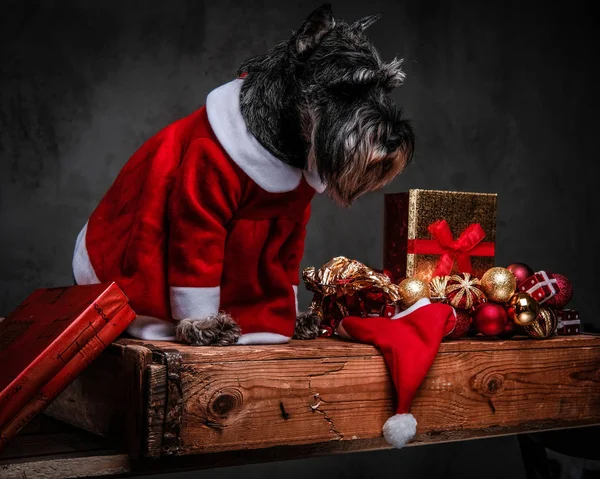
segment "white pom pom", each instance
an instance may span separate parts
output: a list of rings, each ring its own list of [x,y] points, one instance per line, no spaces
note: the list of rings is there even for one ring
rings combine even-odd
[[[405,414],[397,414],[389,418],[383,426],[383,434],[388,443],[397,448],[402,448],[409,440],[413,438],[416,432],[416,427],[417,423],[413,415],[409,413]]]

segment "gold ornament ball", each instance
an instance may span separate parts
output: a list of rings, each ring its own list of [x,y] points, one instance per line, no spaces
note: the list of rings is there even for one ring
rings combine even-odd
[[[525,332],[531,337],[537,339],[544,339],[553,335],[558,325],[558,318],[552,309],[544,306],[540,306],[538,315],[535,320],[524,327]]]
[[[516,283],[516,279],[513,273],[507,269],[502,267],[493,267],[485,272],[480,281],[480,286],[489,301],[499,303],[504,303],[508,301],[515,292],[517,284]]]
[[[419,300],[423,298],[430,298],[430,291],[428,283],[425,282],[416,278],[407,278],[400,282],[398,289],[401,304],[405,309],[411,306]]]
[[[537,317],[540,311],[540,307],[536,300],[532,298],[528,293],[520,292],[513,295],[507,305],[507,312],[509,319],[513,320],[518,326],[526,326],[533,322]]]

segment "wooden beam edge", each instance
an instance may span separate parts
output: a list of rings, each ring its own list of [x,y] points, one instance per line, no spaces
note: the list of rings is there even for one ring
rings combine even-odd
[[[0,474],[3,479],[21,479],[25,477],[60,477],[65,479],[87,477],[126,476],[172,472],[178,472],[289,460],[357,452],[364,452],[393,449],[382,437],[368,439],[346,440],[290,446],[280,446],[261,449],[227,451],[178,457],[165,457],[157,459],[134,459],[123,453],[116,453],[91,456],[67,457],[60,455],[56,457],[50,456],[44,459],[13,462],[0,462]],[[543,432],[571,428],[581,428],[600,424],[600,418],[590,420],[574,421],[554,421],[550,423],[535,423],[524,426],[490,428],[449,432],[433,435],[429,433],[418,435],[407,447],[480,439],[527,433]]]

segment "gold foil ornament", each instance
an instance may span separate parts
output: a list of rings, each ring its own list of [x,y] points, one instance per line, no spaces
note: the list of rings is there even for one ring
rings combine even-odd
[[[553,335],[556,330],[558,324],[558,320],[556,314],[550,307],[540,306],[538,316],[530,323],[523,328],[529,336],[536,339],[544,339]]]
[[[429,284],[430,293],[430,297],[433,302],[442,302],[446,301],[446,288],[448,281],[449,276],[437,276],[432,279]]]
[[[509,319],[513,320],[518,326],[525,326],[533,322],[538,316],[540,309],[539,304],[529,294],[522,292],[518,292],[511,297],[507,305],[507,312]]]
[[[407,278],[400,282],[398,286],[398,290],[400,298],[400,302],[403,308],[407,308],[411,306],[421,299],[426,298],[430,298],[430,292],[428,283],[416,278]]]
[[[375,288],[379,290],[392,302],[397,302],[400,298],[397,285],[392,282],[388,276],[376,272],[362,263],[339,255],[326,263],[320,268],[308,267],[303,270],[303,279],[306,284],[307,289],[321,293],[326,296],[331,295],[337,296],[350,295],[362,290]]]
[[[370,297],[376,297],[375,303],[378,307],[385,304],[394,305],[399,302],[400,297],[397,285],[392,282],[388,276],[377,272],[358,261],[339,256],[334,258],[319,268],[308,267],[303,270],[303,280],[308,290],[314,293],[308,312],[316,315],[321,319],[322,335],[332,335],[343,318],[352,314],[359,315],[370,312],[360,310],[363,305],[366,309]]]
[[[516,279],[513,273],[507,269],[502,267],[495,267],[486,271],[483,275],[480,282],[481,288],[489,301],[499,303],[504,303],[510,300],[516,289]]]

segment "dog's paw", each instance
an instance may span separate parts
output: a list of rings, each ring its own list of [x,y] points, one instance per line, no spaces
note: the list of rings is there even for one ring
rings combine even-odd
[[[189,344],[197,346],[226,346],[236,344],[241,335],[241,329],[231,316],[222,312],[220,312],[203,319],[198,320],[189,318],[180,320],[176,328],[176,340]]]
[[[298,312],[293,339],[299,339],[303,340],[314,339],[319,336],[320,317],[310,311]]]

